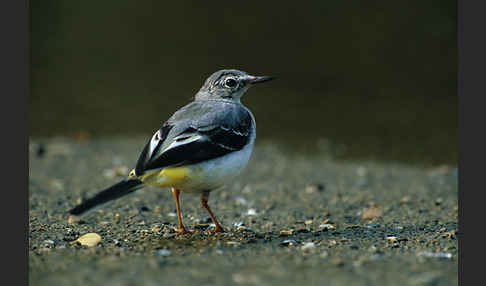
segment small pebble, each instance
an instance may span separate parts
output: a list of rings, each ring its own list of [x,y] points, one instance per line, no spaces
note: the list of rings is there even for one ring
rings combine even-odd
[[[332,246],[337,245],[337,241],[335,240],[330,240],[328,243],[329,246]]]
[[[372,223],[365,226],[365,227],[369,229],[372,229],[380,227],[380,225],[375,223]]]
[[[361,218],[364,220],[370,219],[377,218],[382,216],[382,210],[374,204],[371,207],[364,209],[361,215]]]
[[[306,242],[302,245],[301,249],[304,250],[314,249],[316,246],[314,242]]]
[[[397,241],[397,237],[395,236],[387,236],[386,239],[387,240],[390,242],[396,242]]]
[[[317,192],[321,192],[325,190],[325,186],[322,184],[307,184],[305,188],[305,192],[308,194],[312,194]]]
[[[90,247],[95,246],[102,240],[101,236],[96,233],[88,233],[78,238],[75,242],[76,242],[82,245]]]
[[[323,224],[319,225],[319,227],[320,228],[324,230],[331,230],[335,229],[335,225],[334,227],[332,224]]]
[[[158,225],[154,225],[153,227],[152,225],[151,231],[155,233],[159,233],[161,231],[161,227]]]
[[[319,256],[322,258],[327,258],[329,255],[327,251],[323,251]]]
[[[282,246],[293,246],[297,245],[297,241],[291,239],[289,240],[284,240],[279,244]]]
[[[400,204],[406,204],[410,202],[410,198],[409,196],[405,196],[400,199]]]
[[[171,251],[167,249],[159,249],[155,251],[156,256],[157,255],[166,257],[171,255]]]
[[[252,208],[250,208],[249,210],[248,208],[247,215],[252,216],[254,216],[258,214],[256,210]]]
[[[280,234],[285,235],[291,235],[293,234],[293,230],[282,230],[281,229]]]
[[[248,203],[248,202],[245,198],[241,197],[236,197],[235,200],[236,204],[241,205],[247,205]]]

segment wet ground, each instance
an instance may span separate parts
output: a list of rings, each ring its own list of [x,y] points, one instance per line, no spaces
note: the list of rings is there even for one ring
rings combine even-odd
[[[80,138],[76,140],[63,138],[41,139],[31,138],[29,156],[29,285],[327,285],[458,285],[458,204],[457,167],[450,165],[425,166],[373,161],[338,160],[324,149],[311,155],[293,152],[267,141],[258,141],[249,165],[242,175],[225,188],[212,193],[209,202],[227,233],[214,235],[209,232],[212,227],[206,213],[200,205],[198,196],[182,193],[182,208],[185,225],[194,233],[180,236],[175,234],[175,205],[169,190],[148,187],[79,218],[69,217],[66,211],[81,200],[122,179],[134,164],[145,142],[145,137],[100,139]],[[98,233],[102,241],[91,247],[81,245],[74,240],[87,233]]]

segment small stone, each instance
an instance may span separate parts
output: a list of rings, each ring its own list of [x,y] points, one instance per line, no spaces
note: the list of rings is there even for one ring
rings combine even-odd
[[[285,240],[281,241],[280,245],[283,246],[293,246],[297,245],[297,241],[290,239],[289,240]]]
[[[322,184],[318,184],[318,183],[316,184],[310,184],[306,185],[305,190],[306,193],[308,194],[312,194],[317,192],[321,192],[325,190],[325,186]]]
[[[456,237],[456,232],[457,234],[456,230],[451,230],[451,231],[443,233],[442,236],[443,237],[449,238],[451,239],[455,239]]]
[[[306,242],[302,245],[301,249],[303,250],[307,250],[314,249],[316,246],[314,242]]]
[[[382,212],[381,208],[377,207],[376,204],[372,204],[371,207],[364,209],[361,215],[361,218],[364,220],[370,219],[377,218],[382,216]]]
[[[388,241],[394,243],[392,242],[397,242],[397,237],[395,236],[387,236],[386,239]]]
[[[88,233],[78,238],[75,242],[76,242],[82,245],[90,247],[95,246],[102,240],[101,236],[96,233]]]
[[[313,220],[307,220],[303,223],[306,225],[312,225],[313,224]]]
[[[293,234],[293,230],[281,230],[280,233],[282,235],[291,235]]]
[[[166,257],[171,255],[171,251],[167,249],[159,249],[155,251],[156,256],[157,255]]]
[[[399,202],[401,203],[399,204],[408,204],[410,202],[410,198],[409,196],[405,196],[401,198]]]
[[[331,230],[336,229],[334,228],[336,227],[331,224],[326,224],[328,223],[319,225],[319,229],[320,228],[324,230]]]
[[[161,229],[162,228],[158,225],[154,225],[153,227],[152,225],[151,231],[154,233],[160,233]]]
[[[252,208],[250,208],[249,210],[248,208],[247,215],[250,216],[254,216],[258,214],[256,210]]]
[[[231,224],[235,227],[237,227],[244,226],[244,222],[240,221],[236,222],[234,222]]]
[[[247,205],[248,203],[248,202],[245,198],[241,197],[236,197],[235,200],[236,204],[239,205]]]
[[[235,229],[238,231],[242,231],[246,230],[247,231],[251,231],[251,230],[244,226],[239,226]]]
[[[374,223],[372,223],[365,226],[365,227],[369,229],[373,229],[381,227],[379,226],[381,225]]]

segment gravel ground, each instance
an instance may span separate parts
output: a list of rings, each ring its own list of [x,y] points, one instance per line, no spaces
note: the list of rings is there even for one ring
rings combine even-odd
[[[40,139],[31,137],[29,149],[29,281],[32,285],[255,285],[458,285],[458,191],[456,166],[423,167],[372,161],[340,161],[323,152],[310,155],[293,154],[270,142],[258,142],[249,165],[239,178],[226,187],[212,193],[209,202],[216,215],[228,232],[215,235],[208,233],[212,226],[196,195],[182,194],[182,209],[185,225],[194,233],[179,236],[174,233],[177,220],[172,196],[168,190],[149,187],[107,205],[80,218],[70,218],[66,211],[81,200],[122,179],[134,164],[145,142],[145,137],[72,140],[64,138]],[[101,235],[101,241],[91,248],[75,241],[87,232]]]

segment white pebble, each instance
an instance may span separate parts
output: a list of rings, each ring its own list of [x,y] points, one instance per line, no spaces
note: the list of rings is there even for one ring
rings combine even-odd
[[[96,246],[101,240],[102,239],[101,236],[96,233],[88,233],[78,238],[75,242],[77,242],[81,244],[89,247]]]
[[[316,244],[312,242],[305,242],[301,248],[302,250],[306,250],[313,249],[317,246],[314,245]]]
[[[160,250],[156,250],[155,253],[156,255],[163,256],[169,256],[171,255],[171,251],[167,249],[158,249]]]

